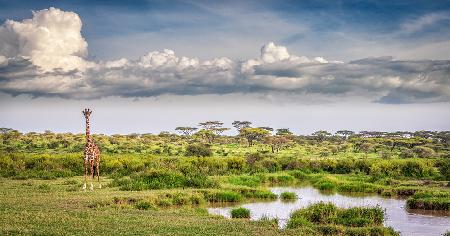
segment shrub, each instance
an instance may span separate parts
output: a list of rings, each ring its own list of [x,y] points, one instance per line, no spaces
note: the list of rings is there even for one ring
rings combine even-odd
[[[312,223],[303,217],[299,216],[297,217],[291,217],[287,223],[286,228],[290,229],[299,228],[308,227],[312,227],[313,225],[313,223]]]
[[[249,210],[245,208],[241,207],[239,208],[235,208],[231,210],[231,217],[234,218],[250,218],[250,210]]]
[[[151,202],[142,200],[140,201],[139,201],[134,205],[137,209],[142,210],[154,209],[155,207]]]
[[[380,157],[383,159],[387,159],[391,158],[392,154],[393,153],[388,150],[381,150],[380,153]]]
[[[294,177],[288,174],[287,174],[281,173],[283,174],[268,174],[267,177],[267,181],[268,181],[272,184],[286,184],[291,183],[295,180]]]
[[[336,155],[337,154],[339,150],[337,146],[335,145],[331,145],[329,148],[329,149],[333,155]]]
[[[227,163],[228,170],[242,171],[244,169],[245,163],[245,159],[241,157],[229,157],[225,159]]]
[[[189,144],[186,148],[185,155],[188,156],[206,157],[212,155],[212,151],[210,146],[205,144],[199,143],[195,143],[193,144]]]
[[[267,170],[270,172],[275,172],[281,170],[281,166],[276,160],[267,158],[261,161],[262,166]]]
[[[247,154],[245,158],[246,158],[246,161],[247,165],[252,166],[257,162],[263,159],[264,159],[264,155],[260,154],[262,153],[257,152],[255,153],[251,153]]]
[[[399,156],[403,158],[412,158],[414,157],[414,153],[411,149],[407,148],[403,148],[401,151]]]
[[[304,218],[309,221],[313,223],[324,224],[329,224],[335,221],[337,214],[338,208],[337,210],[336,206],[331,203],[330,203],[318,202],[320,203],[313,204],[306,208],[295,211],[291,214],[291,218],[300,218],[298,217]]]
[[[355,227],[364,227],[383,226],[385,211],[378,206],[376,207],[356,207],[345,209],[338,208],[331,203],[320,202],[298,210],[292,213],[287,225],[288,228],[293,228],[305,226],[316,225],[324,230],[328,232],[334,232],[335,226],[339,225]]]
[[[444,160],[443,160],[438,163],[437,163],[439,170],[440,173],[445,180],[450,180],[450,160],[448,159]]]
[[[332,191],[336,189],[337,183],[335,181],[327,180],[322,180],[318,182],[313,185],[323,191]]]
[[[378,207],[354,207],[352,208],[339,210],[336,220],[336,224],[341,224],[347,226],[359,227],[372,226],[376,225],[377,226],[382,225],[384,220],[384,211],[381,207],[377,206]]]
[[[449,211],[450,209],[450,193],[448,192],[434,191],[433,192],[429,191],[424,191],[426,192],[417,192],[411,197],[407,200],[407,204],[408,208],[413,209],[436,210],[440,210]]]
[[[296,200],[298,197],[296,193],[292,192],[282,192],[280,196],[282,200]]]
[[[434,150],[428,147],[422,146],[417,146],[413,148],[413,152],[417,154],[418,157],[423,158],[428,158],[434,156],[435,154]]]
[[[203,195],[202,195],[198,193],[193,193],[193,194],[189,196],[189,201],[190,199],[191,204],[196,205],[201,205],[205,203],[205,199],[204,199]]]
[[[185,186],[185,177],[181,173],[162,170],[156,170],[152,169],[145,172],[138,173],[131,176],[131,178],[126,178],[116,179],[112,182],[112,186],[120,186],[120,190],[136,190],[155,189],[159,189],[176,188],[180,187]]]

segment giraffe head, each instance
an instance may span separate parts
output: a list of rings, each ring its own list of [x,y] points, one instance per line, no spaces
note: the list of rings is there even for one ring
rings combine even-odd
[[[87,108],[88,109],[84,109],[83,111],[83,114],[86,119],[88,119],[92,112],[91,110]]]

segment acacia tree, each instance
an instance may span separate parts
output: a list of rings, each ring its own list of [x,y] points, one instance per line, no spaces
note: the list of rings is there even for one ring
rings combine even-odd
[[[215,137],[216,137],[216,134],[210,130],[208,130],[202,129],[198,131],[195,135],[199,136],[204,139],[209,143],[212,143],[213,142]]]
[[[354,132],[353,131],[345,130],[340,130],[336,132],[336,136],[337,135],[344,137],[344,139],[349,139],[347,138],[354,134]]]
[[[323,130],[319,130],[321,131],[317,131],[313,133],[312,132],[312,136],[316,137],[316,139],[320,142],[324,141],[327,137],[331,136],[331,133],[328,132]]]
[[[176,127],[175,130],[181,133],[186,136],[190,136],[193,132],[197,130],[199,128],[193,127]]]
[[[270,132],[274,131],[274,129],[270,127],[258,127],[258,128],[266,130]]]
[[[288,129],[290,128],[281,128],[276,130],[276,135],[282,135],[280,136],[285,135],[290,135],[294,134]]]
[[[222,127],[223,123],[219,121],[207,121],[205,122],[198,123],[200,124],[198,125],[202,127],[202,129],[196,133],[208,140],[209,144],[213,142],[215,137],[220,135],[225,131],[230,129]]]
[[[258,141],[269,135],[269,133],[268,131],[263,129],[257,128],[247,127],[249,128],[244,128],[240,130],[240,135],[245,138],[247,139],[249,146],[252,146],[254,141]]]
[[[289,145],[290,141],[286,136],[268,136],[264,138],[264,143],[270,146],[271,148],[272,153],[278,152],[281,149]]]
[[[203,127],[201,128],[207,130],[211,130],[217,128],[221,128],[223,124],[222,122],[218,121],[207,121],[199,123],[199,126]]]
[[[233,123],[232,121],[232,126],[235,127],[238,132],[242,129],[245,128],[247,128],[251,126],[252,122],[248,121],[234,121]]]

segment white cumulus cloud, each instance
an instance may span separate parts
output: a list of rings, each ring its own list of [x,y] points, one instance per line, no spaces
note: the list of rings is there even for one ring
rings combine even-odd
[[[80,18],[76,13],[63,11],[55,8],[50,8],[44,10],[33,12],[33,18],[24,20],[20,22],[11,20],[7,20],[0,28],[0,55],[8,58],[19,57],[29,58],[33,64],[37,66],[44,71],[48,71],[59,68],[66,71],[71,70],[84,70],[86,66],[86,62],[84,58],[87,54],[87,43],[81,34],[82,23]]]

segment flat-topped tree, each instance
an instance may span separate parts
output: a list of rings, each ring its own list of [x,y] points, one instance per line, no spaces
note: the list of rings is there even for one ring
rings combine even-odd
[[[221,128],[223,124],[223,123],[219,121],[207,121],[199,123],[199,127],[200,125],[203,129],[207,130],[211,130],[217,128]]]
[[[278,152],[281,149],[288,146],[291,142],[291,140],[285,135],[279,135],[275,136],[269,136],[265,137],[264,142],[266,144],[270,146],[271,148],[272,153]]]
[[[273,132],[274,130],[274,129],[270,127],[264,127],[266,126],[262,127],[257,127],[257,128],[266,130],[270,132]]]
[[[294,134],[288,129],[290,128],[281,128],[276,130],[276,135],[290,135]]]
[[[214,139],[215,137],[220,135],[225,131],[230,129],[228,128],[222,127],[223,123],[219,121],[205,121],[198,124],[203,128],[196,134],[202,135],[201,136],[206,138],[210,144]]]
[[[181,133],[186,136],[190,136],[193,132],[197,130],[199,128],[193,127],[176,127],[175,130]]]
[[[336,136],[337,135],[344,137],[344,139],[349,139],[347,138],[354,134],[354,132],[353,131],[345,130],[340,130],[336,132]]]
[[[245,128],[247,128],[251,126],[252,122],[248,121],[234,121],[233,123],[232,121],[232,126],[235,127],[238,132],[242,129]]]
[[[312,132],[312,136],[313,136],[320,142],[324,141],[326,138],[331,136],[331,133],[328,132],[323,130],[319,130],[321,131],[317,131],[313,133]]]
[[[244,128],[240,130],[240,134],[239,135],[247,139],[249,146],[252,146],[254,141],[259,141],[265,139],[263,138],[269,135],[269,131],[262,129],[258,128],[254,128],[248,127],[249,128]]]

